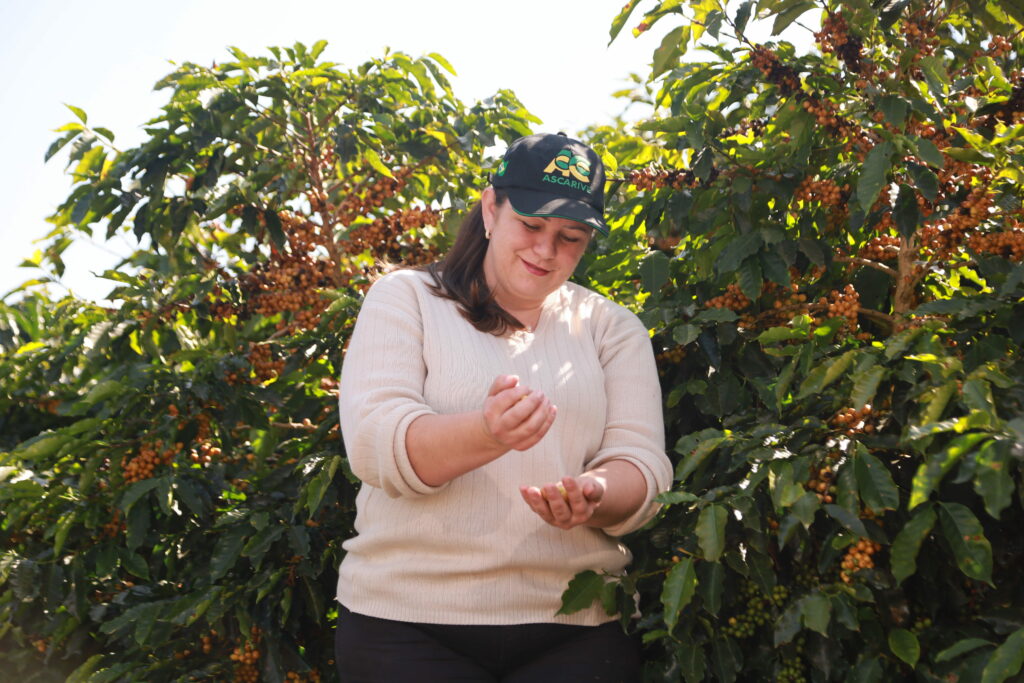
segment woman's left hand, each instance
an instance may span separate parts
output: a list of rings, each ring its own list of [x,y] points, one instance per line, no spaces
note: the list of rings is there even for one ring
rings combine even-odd
[[[560,482],[546,484],[539,486],[521,486],[520,491],[524,500],[536,514],[549,524],[567,530],[590,521],[601,502],[606,490],[601,483],[590,477],[563,477]]]

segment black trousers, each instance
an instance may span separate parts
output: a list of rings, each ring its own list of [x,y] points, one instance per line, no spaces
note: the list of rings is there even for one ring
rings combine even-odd
[[[596,681],[607,683],[634,683],[640,680],[640,660],[638,643],[613,622],[595,627],[540,623],[505,626],[474,626],[423,624],[387,620],[354,613],[339,605],[340,612],[336,637],[336,659],[341,683],[433,683],[463,682],[482,683],[570,683]]]

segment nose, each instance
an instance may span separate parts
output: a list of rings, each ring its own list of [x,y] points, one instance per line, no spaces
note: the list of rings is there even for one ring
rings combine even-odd
[[[537,236],[533,247],[536,254],[540,257],[547,259],[554,258],[556,251],[556,246],[555,237],[551,235],[543,234]]]

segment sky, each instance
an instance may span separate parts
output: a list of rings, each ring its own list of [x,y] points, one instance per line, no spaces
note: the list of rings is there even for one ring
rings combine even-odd
[[[171,4],[140,0],[36,0],[29,2],[0,1],[0,25],[6,26],[4,41],[0,41],[0,64],[4,65],[5,85],[0,88],[0,207],[0,297],[41,272],[17,266],[37,248],[52,226],[45,219],[70,192],[70,181],[64,174],[65,154],[43,163],[45,151],[57,135],[53,130],[74,119],[64,103],[85,109],[92,124],[113,130],[118,148],[130,147],[144,140],[143,123],[159,113],[167,91],[153,91],[152,85],[182,62],[210,63],[231,58],[226,47],[234,45],[251,54],[266,54],[265,47],[329,41],[322,58],[349,68],[383,54],[386,47],[415,56],[438,51],[459,74],[452,79],[455,95],[468,104],[507,87],[543,122],[537,132],[578,131],[591,124],[608,122],[626,106],[610,94],[629,86],[630,73],[648,74],[651,55],[665,32],[676,25],[670,18],[635,39],[627,29],[642,19],[639,9],[616,41],[608,46],[608,28],[625,0],[517,0],[513,3],[460,0],[403,0],[359,1],[177,0]],[[133,248],[126,238],[116,237],[109,243],[81,238],[64,254],[67,268],[62,284],[79,296],[100,301],[115,283],[95,277]],[[62,287],[50,286],[54,295],[63,294]]]

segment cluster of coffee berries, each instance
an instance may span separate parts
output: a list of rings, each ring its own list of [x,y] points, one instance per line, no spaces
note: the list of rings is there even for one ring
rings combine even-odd
[[[917,62],[923,57],[933,55],[939,44],[939,39],[936,34],[933,22],[926,15],[923,9],[918,11],[902,23],[901,32],[902,36],[913,49],[913,61]]]
[[[765,116],[748,120],[744,120],[732,127],[722,131],[719,138],[726,139],[735,136],[745,134],[754,137],[760,137],[764,132],[767,126],[768,120]]]
[[[848,284],[841,290],[834,290],[826,297],[821,297],[818,301],[818,306],[823,315],[827,318],[841,317],[846,319],[842,329],[851,334],[855,334],[858,327],[858,314],[860,306],[859,294],[852,284]]]
[[[818,468],[812,468],[811,477],[805,485],[805,489],[815,494],[821,504],[828,504],[833,502],[836,491],[834,471],[828,467],[822,467]]]
[[[212,629],[209,633],[200,637],[201,648],[204,654],[210,654],[213,650],[214,644],[214,640],[218,635],[216,629]]]
[[[648,243],[650,248],[667,252],[674,252],[681,241],[681,238],[677,236],[657,236],[648,234]]]
[[[194,463],[204,466],[209,465],[221,456],[222,452],[221,448],[213,446],[209,441],[204,441],[199,443],[198,448],[194,448],[190,450],[190,460]]]
[[[665,370],[664,366],[669,364],[676,365],[682,362],[686,355],[685,348],[680,344],[656,354],[655,358],[656,362],[659,367],[659,372],[663,375]]]
[[[959,251],[969,233],[990,216],[993,201],[993,197],[985,186],[979,186],[971,190],[958,209],[939,220],[926,223],[919,232],[922,248],[939,258],[948,258]]]
[[[793,656],[784,658],[781,660],[776,679],[777,683],[808,683],[809,680],[806,675],[804,662],[802,658],[798,653]]]
[[[1015,228],[1007,231],[984,233],[977,233],[968,237],[968,246],[977,253],[982,253],[1000,256],[1019,263],[1024,257],[1024,229]]]
[[[61,400],[54,398],[47,398],[45,399],[38,399],[36,402],[37,407],[44,412],[51,414],[56,414]]]
[[[822,23],[821,30],[813,34],[823,53],[833,53],[842,60],[850,72],[861,73],[861,54],[863,47],[863,41],[855,35],[850,34],[848,25],[842,14],[829,12]]]
[[[690,169],[680,169],[670,170],[651,168],[631,170],[628,175],[628,182],[640,191],[665,188],[680,189],[688,187],[694,187],[699,181]]]
[[[285,365],[285,359],[276,358],[271,345],[267,344],[250,343],[248,358],[253,367],[253,372],[260,382],[266,382],[270,380],[275,379],[283,373]]]
[[[844,201],[844,195],[848,195],[850,187],[847,183],[841,187],[834,181],[830,179],[817,180],[812,178],[805,178],[799,185],[794,194],[794,199],[798,201],[819,203],[826,206],[836,206]]]
[[[860,408],[847,408],[838,412],[830,421],[833,426],[848,436],[852,436],[862,433],[873,433],[876,429],[875,422],[878,416],[877,412],[872,408],[871,404],[866,404]]]
[[[130,459],[126,456],[122,458],[121,465],[125,483],[132,483],[152,477],[156,468],[161,465],[169,464],[173,459],[175,454],[183,448],[183,443],[177,443],[165,449],[163,440],[157,440],[151,444],[143,443],[137,454]]]
[[[360,186],[342,188],[346,196],[336,208],[336,214],[341,224],[350,225],[355,222],[358,217],[365,216],[379,208],[388,200],[403,190],[413,170],[411,167],[401,167],[392,171],[393,178],[379,178],[370,182],[368,181]]]
[[[257,665],[260,658],[259,643],[262,632],[254,625],[250,630],[251,639],[236,647],[229,656],[230,660],[236,662],[234,670],[234,681],[238,683],[258,683],[260,677]]]
[[[848,548],[841,563],[840,578],[845,583],[851,583],[856,572],[875,567],[873,557],[882,547],[879,543],[862,538]]]
[[[726,286],[726,292],[719,296],[712,298],[705,302],[705,307],[710,308],[720,308],[732,310],[738,312],[750,306],[751,301],[742,291],[738,284],[732,283]]]
[[[989,46],[987,50],[988,54],[994,58],[998,59],[1003,57],[1013,51],[1013,46],[1010,40],[1004,36],[998,35],[993,35],[990,40]]]
[[[757,45],[752,52],[752,61],[755,67],[759,69],[769,82],[777,86],[784,95],[790,95],[799,91],[801,87],[800,78],[793,68],[781,63],[776,53],[762,45]]]
[[[923,617],[915,620],[915,621],[911,629],[915,634],[920,634],[933,626],[933,620],[927,617]]]
[[[288,671],[286,674],[284,679],[285,683],[321,683],[321,677],[317,669],[314,668],[304,674],[294,671]]]
[[[425,245],[413,249],[402,240],[402,236],[408,231],[422,228],[429,225],[437,225],[440,220],[440,214],[428,208],[410,208],[374,219],[371,223],[355,226],[348,231],[346,250],[349,255],[358,255],[368,251],[374,259],[393,262],[401,262],[410,265],[419,265],[436,259],[438,255],[432,247]]]
[[[725,635],[740,639],[748,638],[753,636],[757,628],[774,621],[773,612],[784,605],[789,596],[789,589],[782,585],[775,586],[770,593],[764,593],[752,581],[745,581],[741,587],[741,594],[745,607],[743,612],[727,619],[727,626],[722,630]]]
[[[814,117],[818,125],[835,133],[839,133],[842,138],[847,136],[839,131],[848,131],[851,124],[839,115],[838,105],[826,99],[822,99],[815,96],[806,96],[801,104],[805,111]]]
[[[112,538],[120,534],[126,529],[126,525],[122,515],[121,510],[117,508],[113,508],[110,519],[102,525],[99,535],[100,539]]]
[[[862,247],[858,253],[860,257],[876,261],[883,261],[892,260],[898,258],[900,245],[900,238],[893,235],[882,234],[872,238]],[[891,214],[886,214],[891,219]]]
[[[996,119],[1008,125],[1016,124],[1024,122],[1024,83],[1018,75],[1009,99],[1002,104],[992,115]]]

